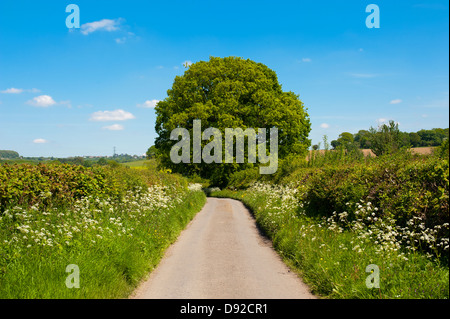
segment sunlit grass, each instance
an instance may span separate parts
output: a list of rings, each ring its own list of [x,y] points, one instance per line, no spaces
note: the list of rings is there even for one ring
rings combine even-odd
[[[391,299],[432,298],[449,298],[449,272],[448,265],[440,264],[439,258],[421,250],[420,245],[441,248],[442,253],[448,254],[448,238],[433,238],[433,230],[421,229],[423,224],[411,225],[411,229],[393,227],[389,222],[378,217],[376,208],[366,203],[348,203],[356,205],[359,218],[351,222],[346,221],[346,214],[336,214],[327,219],[307,216],[303,211],[303,204],[299,199],[303,190],[286,186],[273,186],[266,184],[257,184],[244,191],[224,191],[213,193],[213,196],[236,198],[244,202],[253,212],[259,225],[272,240],[275,248],[288,264],[299,272],[315,293],[326,298],[387,298]],[[366,273],[366,267],[373,264],[378,266],[380,273],[380,288],[367,288],[366,279],[370,273]],[[447,224],[440,227],[449,227]]]
[[[205,194],[196,187],[183,187],[172,185],[163,186],[156,184],[146,189],[129,190],[124,197],[112,199],[85,197],[77,201],[73,207],[53,207],[44,211],[37,206],[25,207],[15,206],[4,211],[0,218],[0,298],[123,298],[128,296],[144,276],[158,263],[164,251],[177,237],[179,233],[205,203]],[[67,288],[66,279],[69,275],[65,270],[70,263],[79,266],[80,288]]]

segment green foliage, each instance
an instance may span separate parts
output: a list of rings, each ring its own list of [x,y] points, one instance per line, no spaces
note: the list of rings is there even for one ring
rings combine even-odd
[[[421,130],[416,133],[420,137],[420,141],[417,146],[419,147],[424,146],[437,146],[441,145],[444,140],[449,138],[449,128],[443,129],[439,128],[435,128],[431,130]]]
[[[229,180],[229,185],[232,185],[233,188],[238,189],[245,189],[249,187],[254,181],[258,179],[260,175],[259,172],[259,168],[255,167],[251,168],[250,168],[236,172],[232,174]]]
[[[196,174],[204,178],[208,178],[218,186],[226,184],[229,176],[233,173],[246,168],[247,164],[193,164],[191,159],[191,164],[173,164],[170,159],[170,151],[175,142],[170,140],[170,132],[177,127],[188,129],[192,138],[193,120],[200,119],[203,130],[209,127],[218,128],[224,136],[224,128],[266,128],[277,127],[279,134],[279,157],[283,158],[290,154],[305,154],[310,144],[308,137],[310,129],[310,122],[305,108],[298,96],[292,92],[284,92],[278,82],[276,73],[263,64],[235,57],[219,58],[211,57],[209,61],[200,61],[190,66],[183,75],[175,78],[172,88],[168,90],[168,97],[156,106],[157,119],[155,128],[158,135],[155,144],[159,152],[162,165],[185,175]],[[203,141],[203,147],[208,141]]]
[[[360,130],[359,132],[354,135],[354,140],[359,146],[359,148],[364,149],[369,149],[371,145],[370,140],[370,132],[366,130]]]
[[[155,146],[153,145],[151,146],[150,146],[146,153],[146,155],[147,159],[151,159],[155,157],[157,153],[157,150]]]
[[[439,146],[445,139],[449,137],[449,129],[434,128],[430,130],[421,130],[417,132],[403,132],[399,131],[398,135],[399,147],[422,147]],[[370,149],[372,145],[372,132],[365,130],[360,130],[357,134],[353,134],[353,138],[358,148],[365,149]],[[333,140],[330,144],[335,148],[340,145],[339,140]]]
[[[285,185],[292,184],[306,188],[305,196],[299,200],[303,203],[305,211],[310,217],[329,217],[335,212],[340,213],[347,212],[351,221],[354,217],[355,207],[349,207],[347,203],[361,200],[372,203],[380,209],[380,216],[394,219],[397,225],[404,227],[406,222],[414,217],[422,218],[426,226],[431,228],[449,221],[449,171],[448,150],[446,159],[433,156],[414,156],[406,151],[374,158],[360,158],[342,150],[323,154],[312,155],[308,161],[293,158],[280,162],[278,172],[272,176],[261,176],[249,169],[232,175],[228,189],[244,189],[256,181],[263,181]],[[449,236],[440,232],[440,236]]]
[[[295,183],[305,185],[309,191],[305,201],[305,206],[309,214],[316,215],[328,216],[335,211],[339,212],[348,211],[347,202],[363,200],[372,202],[385,213],[394,218],[401,224],[413,216],[422,216],[429,227],[448,221],[449,171],[449,164],[448,159],[441,159],[431,156],[426,157],[414,156],[405,151],[394,155],[357,160],[346,159],[348,161],[330,160],[319,166],[306,166],[302,163],[292,169],[284,171],[285,162],[280,170],[280,174],[275,181],[281,184]]]
[[[449,158],[449,139],[447,138],[445,138],[442,143],[436,151],[436,155],[441,158]]]
[[[0,209],[4,210],[15,205],[19,205],[31,206],[36,204],[46,206],[54,204],[68,204],[74,200],[86,195],[92,193],[98,196],[111,190],[102,171],[96,169],[90,170],[82,166],[63,164],[56,164],[48,165],[40,164],[36,165],[22,164],[18,164],[12,165],[4,164],[0,166]]]
[[[87,167],[76,165],[54,163],[33,165],[28,164],[0,165],[0,210],[17,205],[29,207],[35,205],[44,209],[56,206],[70,206],[77,200],[85,196],[93,196],[99,198],[120,198],[128,191],[140,187],[145,188],[162,181],[179,185],[186,182],[170,175],[151,170],[138,171],[120,165]]]
[[[381,209],[383,213],[395,219],[401,225],[414,216],[422,216],[429,227],[444,223],[448,218],[448,162],[437,160],[431,158],[425,161],[413,160],[406,162],[400,158],[390,157],[368,163],[325,167],[309,175],[308,182],[309,192],[305,199],[307,211],[313,215],[329,216],[333,211],[340,212],[346,211],[351,214],[345,203],[361,200],[369,201]]]
[[[389,125],[385,124],[379,126],[377,130],[371,127],[369,131],[370,133],[370,137],[371,149],[375,155],[380,156],[386,154],[391,154],[399,150],[402,146],[401,141],[401,136],[400,132],[398,128],[398,124],[393,121],[389,121]]]
[[[340,145],[344,145],[345,146],[354,142],[354,138],[352,134],[348,132],[344,132],[339,135],[338,142]]]
[[[100,158],[97,162],[98,165],[103,166],[108,165],[108,163],[106,159],[104,158]]]
[[[63,158],[56,160],[59,161],[61,163],[65,164],[80,165],[86,167],[90,167],[94,164],[92,163],[94,162],[86,160],[82,157],[75,157],[71,158]]]
[[[437,149],[435,155],[414,155],[406,149],[398,147],[408,139],[391,123],[380,131],[364,132],[354,137],[354,144],[349,137],[347,145],[331,143],[335,149],[327,152],[311,151],[308,158],[294,156],[280,161],[277,173],[269,176],[259,176],[249,169],[233,174],[227,189],[211,194],[218,197],[231,197],[241,200],[254,211],[257,223],[272,240],[275,248],[291,266],[299,270],[314,292],[330,298],[448,298],[449,178],[449,162],[448,139]],[[371,263],[380,266],[382,287],[372,291],[365,286],[365,267]],[[382,156],[365,158],[356,145],[362,141],[363,135],[367,143],[385,141],[389,147],[380,146]],[[338,217],[341,223],[334,223]],[[370,141],[371,134],[376,137]]]
[[[3,205],[0,209],[0,298],[126,298],[146,274],[155,267],[163,255],[164,250],[173,242],[181,231],[205,203],[205,194],[201,191],[188,188],[187,181],[179,175],[162,173],[151,167],[144,169],[134,169],[123,166],[97,166],[89,168],[83,166],[56,163],[45,165],[0,165],[0,199]],[[78,265],[81,272],[79,289],[67,289],[64,283],[69,273],[64,272],[69,263]]]
[[[357,207],[359,220],[350,222],[346,213],[334,214],[329,219],[307,216],[304,211],[304,203],[301,199],[309,192],[309,188],[300,182],[298,188],[291,185],[273,185],[258,183],[244,191],[235,191],[225,190],[213,193],[214,197],[230,197],[243,201],[252,211],[260,228],[272,241],[275,248],[287,264],[298,271],[314,293],[326,298],[351,299],[393,299],[440,298],[449,299],[448,264],[442,264],[422,252],[430,245],[436,248],[443,242],[447,245],[446,252],[448,256],[448,238],[435,238],[428,236],[429,244],[425,244],[424,234],[435,232],[418,224],[413,232],[388,224],[387,220],[380,216],[379,210],[370,203],[362,201],[350,202],[348,208]],[[380,289],[369,289],[366,285],[366,267],[372,263],[380,268]],[[375,218],[379,220],[375,222],[367,222],[367,217]],[[408,244],[407,240],[421,242],[414,244]],[[410,247],[402,246],[403,242]]]
[[[6,150],[0,150],[0,159],[18,159],[20,157],[18,153],[14,151]]]
[[[199,184],[203,187],[201,188],[208,188],[210,185],[210,180],[203,178],[197,175],[193,175],[186,178],[189,183],[195,184]]]

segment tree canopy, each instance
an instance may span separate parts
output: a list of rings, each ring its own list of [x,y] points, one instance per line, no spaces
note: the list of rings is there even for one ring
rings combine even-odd
[[[399,147],[417,147],[440,146],[449,136],[449,128],[441,129],[443,128],[432,128],[434,129],[427,130],[423,129],[417,132],[406,132],[398,131],[398,139]],[[365,149],[370,149],[372,145],[373,134],[378,130],[372,128],[372,132],[365,130],[360,130],[357,134],[353,134],[353,138],[354,142],[358,148]],[[338,139],[331,141],[331,144],[335,149],[341,145],[343,141],[341,137],[342,134],[348,134],[345,132],[340,135]],[[382,125],[379,127],[381,128],[384,126]],[[387,128],[388,125],[384,124]]]
[[[378,127],[378,129],[371,127],[369,131],[370,132],[370,136],[371,150],[378,156],[386,154],[390,154],[395,152],[399,150],[402,146],[401,132],[399,131],[398,124],[391,120],[388,125],[384,124]]]
[[[20,157],[19,155],[16,151],[6,150],[0,150],[0,159],[16,159]]]
[[[192,137],[193,121],[197,119],[201,121],[202,128],[217,128],[223,135],[226,128],[240,128],[244,130],[248,128],[267,128],[278,128],[278,157],[283,158],[289,155],[305,154],[311,143],[308,137],[311,127],[307,110],[297,95],[292,92],[284,92],[278,80],[276,73],[263,64],[237,57],[212,57],[207,61],[201,61],[190,65],[183,75],[175,78],[172,88],[167,91],[168,97],[157,104],[156,109],[157,118],[155,128],[158,135],[155,142],[162,165],[172,169],[172,171],[187,174],[196,174],[202,177],[211,179],[218,184],[225,184],[229,174],[252,165],[247,162],[242,164],[232,163],[227,164],[185,163],[176,164],[172,163],[169,156],[171,147],[177,142],[170,139],[171,131],[176,128],[183,128],[188,129]],[[209,142],[203,141],[202,146]]]
[[[155,146],[153,145],[151,146],[150,146],[146,153],[146,158],[149,159],[154,158],[156,155],[156,151],[157,151]]]

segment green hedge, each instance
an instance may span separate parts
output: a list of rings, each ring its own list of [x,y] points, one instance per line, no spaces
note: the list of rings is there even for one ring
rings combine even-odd
[[[384,160],[375,162],[338,167],[327,167],[310,172],[305,171],[305,175],[308,191],[304,199],[308,214],[330,216],[334,211],[339,212],[348,211],[351,219],[352,209],[345,204],[362,200],[373,203],[377,207],[387,216],[395,219],[399,225],[403,225],[408,220],[414,216],[422,217],[428,227],[448,222],[449,177],[449,161],[432,158],[403,162],[398,160],[392,161]]]
[[[414,156],[404,157],[400,154],[348,163],[334,162],[318,167],[309,167],[303,163],[291,161],[282,163],[276,175],[259,176],[255,170],[242,171],[233,175],[227,188],[234,189],[244,189],[254,181],[267,181],[285,185],[292,184],[296,187],[307,187],[307,193],[302,200],[307,213],[312,216],[324,216],[329,217],[334,212],[340,213],[346,211],[351,221],[355,207],[349,207],[347,203],[360,201],[371,202],[382,211],[384,215],[395,219],[400,226],[413,216],[418,216],[425,220],[427,228],[448,222],[449,212],[449,158],[440,158],[436,156]]]
[[[136,170],[121,166],[105,166],[85,167],[80,165],[62,164],[53,163],[33,165],[28,164],[0,165],[0,212],[15,205],[29,207],[33,205],[37,205],[42,208],[47,208],[53,206],[70,206],[76,200],[89,195],[100,198],[120,198],[128,191],[139,187],[144,188],[162,182],[178,187],[186,187],[188,182],[173,175],[151,170]]]

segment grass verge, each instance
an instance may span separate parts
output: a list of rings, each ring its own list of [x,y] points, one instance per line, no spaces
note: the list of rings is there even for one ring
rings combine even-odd
[[[154,185],[147,190],[140,190],[129,191],[126,196],[116,200],[85,197],[76,202],[72,208],[54,207],[41,211],[36,206],[26,207],[12,206],[1,214],[0,221],[0,294],[1,299],[22,299],[37,298],[41,299],[74,298],[126,298],[136,287],[142,278],[158,264],[166,248],[175,241],[181,231],[205,204],[206,196],[201,190],[192,190],[185,187],[165,186]],[[66,269],[70,265],[76,265],[78,273],[77,280],[73,269]],[[79,288],[73,286],[78,280]]]
[[[359,299],[426,299],[449,298],[449,266],[440,264],[439,259],[429,257],[417,251],[406,251],[398,246],[389,236],[391,231],[378,229],[381,237],[389,240],[375,242],[368,231],[376,231],[374,227],[358,231],[350,228],[345,229],[332,219],[314,218],[301,213],[303,204],[298,201],[294,192],[282,187],[276,188],[261,185],[240,191],[225,190],[212,193],[210,196],[240,199],[253,213],[259,226],[273,242],[274,247],[288,265],[295,269],[310,287],[314,293],[324,298]],[[375,275],[372,269],[366,267],[376,265],[379,271],[379,288],[368,288],[366,281],[373,285]],[[375,210],[364,207],[359,210],[361,213],[366,210],[371,212]]]

